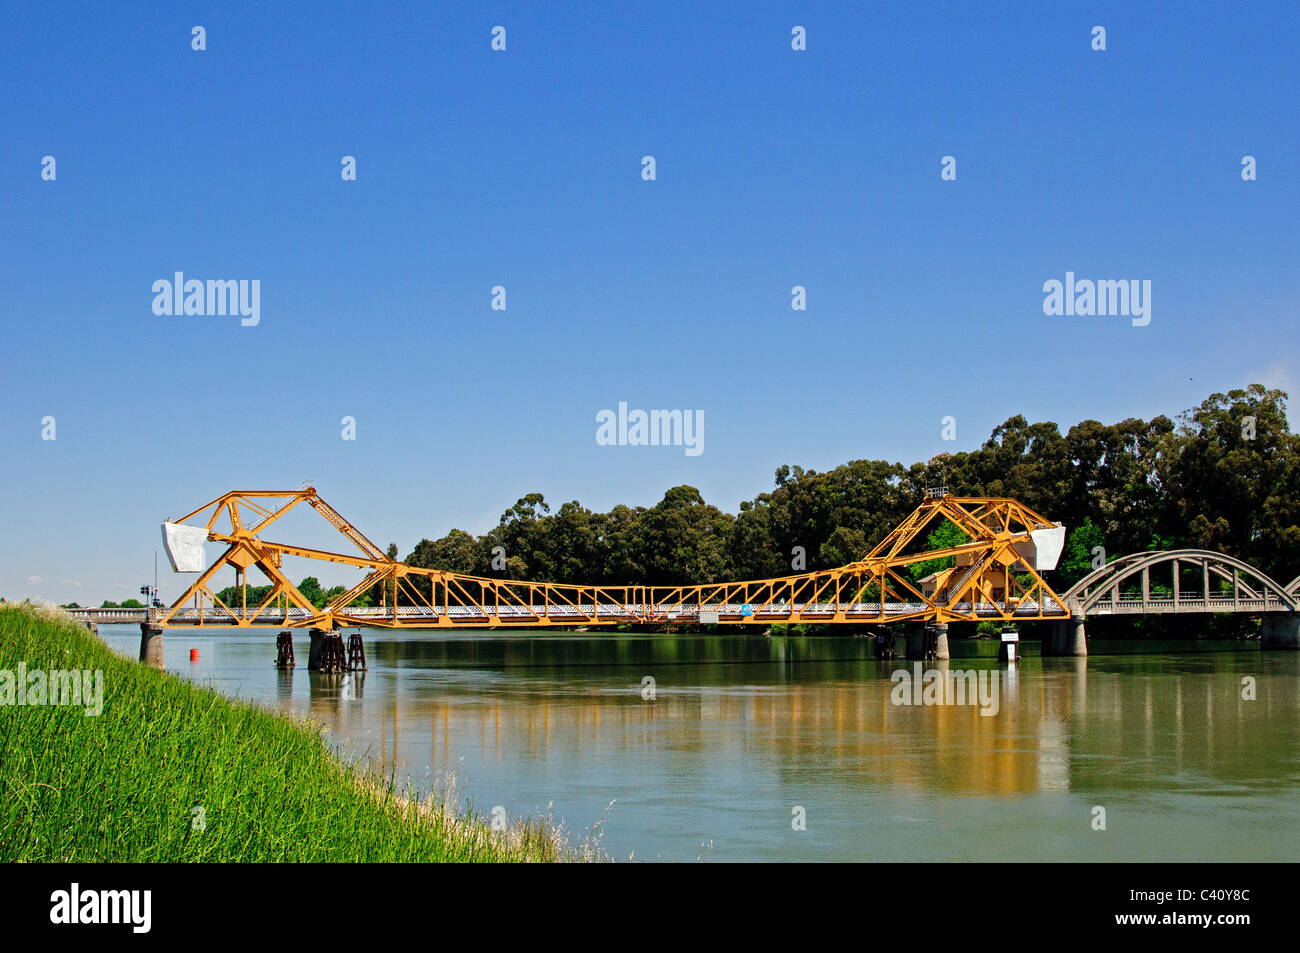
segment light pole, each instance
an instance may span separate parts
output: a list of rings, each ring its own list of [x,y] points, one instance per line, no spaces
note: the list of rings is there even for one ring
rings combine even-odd
[[[140,587],[139,592],[145,596],[146,620],[153,621],[157,600],[157,587],[146,584]]]

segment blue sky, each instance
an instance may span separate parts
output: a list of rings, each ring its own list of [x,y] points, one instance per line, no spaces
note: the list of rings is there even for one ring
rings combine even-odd
[[[977,445],[1013,413],[1062,424],[1179,412],[1215,392],[1255,382],[1296,387],[1300,100],[1296,4],[831,4],[793,3],[649,4],[165,5],[88,12],[71,3],[10,8],[1,37],[0,294],[7,358],[0,384],[0,594],[93,603],[126,597],[151,576],[159,525],[230,489],[296,487],[306,480],[377,542],[409,548],[454,526],[482,533],[524,492],[605,509],[617,503],[653,505],[669,486],[688,482],[726,510],[768,488],[780,463],[823,469],[857,458],[911,461]],[[1042,283],[1066,275],[1152,281],[1152,323],[1137,329],[1124,317],[1044,317]],[[260,280],[260,324],[242,328],[237,317],[155,316],[151,283],[173,275]],[[596,445],[596,413],[618,406],[703,410],[705,450]],[[1241,156],[1256,156],[1258,181],[1241,181]],[[341,181],[342,156],[357,157],[357,181]],[[790,50],[792,26],[807,28],[807,51]],[[790,309],[792,286],[807,287],[807,311]],[[940,181],[942,156],[957,158],[957,180]],[[507,288],[507,310],[490,310],[492,286]],[[1091,50],[1092,26],[1107,28],[1107,51]],[[489,49],[496,24],[507,27],[507,51]],[[657,180],[642,181],[641,156],[655,156]],[[941,440],[943,416],[957,418],[957,441]],[[191,50],[193,25],[206,27],[207,50]],[[342,417],[356,418],[356,440],[341,440]],[[41,180],[44,155],[55,156],[57,179]],[[191,577],[169,577],[162,592],[173,597]],[[56,440],[41,440],[43,417],[56,418]]]

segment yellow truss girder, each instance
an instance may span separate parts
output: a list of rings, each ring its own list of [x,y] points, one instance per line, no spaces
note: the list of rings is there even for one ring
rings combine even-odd
[[[211,511],[204,525],[209,540],[229,547],[157,620],[163,625],[208,628],[271,626],[333,628],[343,624],[401,628],[565,627],[637,623],[819,623],[1062,619],[1069,615],[1064,602],[1033,568],[1023,563],[1015,547],[1030,540],[1030,531],[1055,525],[1014,499],[941,496],[926,499],[862,559],[842,567],[768,579],[675,586],[602,586],[506,580],[410,566],[390,558],[309,488],[292,491],[232,491],[185,515],[177,523]],[[369,571],[363,580],[322,608],[315,607],[280,570],[286,555],[354,566]],[[309,505],[358,550],[358,556],[264,540],[259,534],[301,503]],[[271,580],[272,590],[260,606],[225,606],[208,585],[223,565],[233,565],[242,601],[245,570],[254,565]],[[949,556],[970,558],[955,587],[926,596],[903,572],[910,564]],[[915,549],[918,536],[939,517],[947,517],[970,537],[968,543],[936,550]],[[978,601],[987,576],[1004,583],[1005,598],[999,603]],[[382,583],[383,604],[377,608],[352,605],[363,593]],[[223,514],[230,528],[219,526]],[[279,499],[273,508],[262,503]]]

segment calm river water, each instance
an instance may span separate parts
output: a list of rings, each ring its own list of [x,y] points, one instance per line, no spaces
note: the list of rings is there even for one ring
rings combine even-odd
[[[996,714],[982,715],[979,705],[894,704],[892,673],[917,663],[872,661],[867,639],[571,633],[461,633],[364,631],[369,668],[363,677],[309,674],[307,633],[296,632],[297,670],[285,674],[274,668],[275,631],[218,634],[172,631],[165,636],[167,669],[217,690],[322,722],[341,748],[424,788],[454,771],[457,788],[479,813],[502,805],[510,815],[549,813],[579,841],[600,821],[601,847],[614,859],[887,861],[976,860],[1295,860],[1300,836],[1300,653],[1254,651],[1020,660],[1013,672],[991,659],[959,659],[924,666],[985,673],[986,690],[998,689]],[[139,653],[139,626],[104,626],[101,637],[126,656]],[[1242,698],[1247,676],[1254,680],[1254,700]],[[1094,830],[1097,807],[1104,809],[1105,830]]]

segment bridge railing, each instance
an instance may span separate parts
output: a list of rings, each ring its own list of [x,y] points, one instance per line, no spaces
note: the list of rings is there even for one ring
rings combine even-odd
[[[1062,597],[1075,612],[1086,614],[1106,614],[1224,612],[1259,612],[1300,611],[1300,598],[1261,571],[1237,558],[1213,551],[1185,549],[1134,553],[1116,559],[1090,573],[1076,583]],[[1190,576],[1195,580],[1187,587]]]
[[[82,622],[108,622],[117,621],[130,622],[147,620],[149,610],[145,608],[80,608],[64,610],[75,620]]]
[[[356,607],[336,614],[356,623],[417,620],[470,622],[477,621],[498,624],[544,620],[560,623],[639,622],[693,622],[710,615],[726,621],[814,621],[845,617],[867,621],[914,616],[931,608],[926,602],[888,602],[875,602],[794,602],[759,604],[731,603],[602,603],[546,604],[458,605],[435,607],[402,604],[395,612],[391,607]],[[228,621],[256,622],[271,625],[304,622],[316,614],[306,609],[231,610],[186,608],[172,616],[171,626]],[[1009,605],[1005,602],[956,603],[951,607],[955,612],[983,617],[999,617],[1009,613],[1017,617],[1068,614],[1064,606],[1050,599],[1043,601],[1025,600]]]

